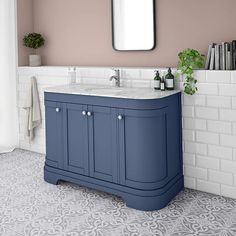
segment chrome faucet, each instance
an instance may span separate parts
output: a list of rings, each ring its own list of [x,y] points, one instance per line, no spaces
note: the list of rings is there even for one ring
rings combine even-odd
[[[120,70],[118,69],[113,69],[115,73],[116,74],[110,77],[110,81],[112,81],[114,78],[115,82],[115,85],[116,87],[120,87]]]

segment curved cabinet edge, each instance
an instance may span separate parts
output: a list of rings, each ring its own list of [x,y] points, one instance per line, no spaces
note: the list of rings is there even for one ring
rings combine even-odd
[[[125,201],[127,206],[139,210],[150,211],[154,210],[158,210],[166,206],[184,187],[183,175],[179,176],[170,184],[165,186],[161,189],[148,191],[144,190],[135,190],[131,188],[117,184],[112,183],[103,181],[89,177],[72,173],[55,168],[51,167],[45,165],[44,170],[44,180],[49,183],[53,184],[57,184],[59,180],[67,181],[72,183],[79,184],[86,187],[92,188],[112,194],[119,196]]]
[[[174,101],[175,101],[176,97],[181,97],[181,92],[179,92],[169,96],[159,98],[145,99],[130,99],[124,98],[104,97],[100,96],[78,95],[70,94],[56,93],[46,92],[45,91],[44,96],[46,102],[50,102],[55,101],[63,103],[88,104],[86,105],[113,107],[125,109],[140,109],[144,110],[151,109],[160,109],[166,106],[167,106]]]
[[[146,197],[128,194],[124,194],[123,197],[121,196],[124,200],[125,201],[127,206],[138,210],[148,211],[159,210],[167,205],[183,188],[184,183],[183,176],[176,182],[176,183],[169,188],[166,192],[161,195],[153,196]]]

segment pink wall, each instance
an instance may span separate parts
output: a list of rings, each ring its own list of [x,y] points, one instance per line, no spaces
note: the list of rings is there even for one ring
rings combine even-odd
[[[43,57],[44,64],[49,65],[67,65],[90,66],[157,66],[161,67],[170,66],[176,66],[177,62],[177,55],[179,51],[185,48],[190,47],[198,49],[202,53],[206,53],[209,43],[213,42],[229,41],[236,38],[236,32],[235,28],[236,16],[235,12],[236,6],[236,0],[156,0],[157,47],[153,51],[145,52],[118,52],[112,49],[111,14],[111,0],[33,0],[33,24],[34,31],[40,32],[46,37],[46,46],[38,51]],[[19,16],[26,9],[20,4],[30,6],[29,0],[19,0]],[[19,35],[22,35],[21,31],[28,31],[28,22],[20,22]],[[26,52],[21,49],[20,54],[19,64],[24,65]],[[25,24],[25,28],[21,26]]]
[[[29,54],[33,51],[23,46],[22,40],[25,34],[26,34],[29,32],[33,31],[33,1],[31,0],[18,0],[17,3],[18,17],[17,15],[18,27],[18,55],[19,65],[24,65],[28,64],[28,54]]]

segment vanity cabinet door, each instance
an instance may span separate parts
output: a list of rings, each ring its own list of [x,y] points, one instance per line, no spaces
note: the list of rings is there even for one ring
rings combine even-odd
[[[116,183],[118,181],[117,172],[118,167],[117,162],[117,156],[116,133],[116,120],[115,109],[108,107],[92,106],[88,106],[88,111],[91,113],[88,115],[89,129],[89,150],[90,172],[90,176],[96,178],[107,181]]]
[[[149,190],[160,188],[167,180],[168,175],[167,146],[167,115],[168,117],[167,108],[155,110],[132,110],[126,109],[118,111],[122,116],[118,123],[119,129],[120,160],[120,184],[138,189]]]
[[[61,103],[46,101],[45,102],[45,111],[46,133],[46,165],[58,168],[63,168],[63,114],[64,112],[63,107]]]
[[[65,169],[69,171],[84,175],[88,175],[88,131],[87,110],[87,106],[78,104],[66,104],[66,111],[64,121],[66,123],[65,130],[66,136]]]

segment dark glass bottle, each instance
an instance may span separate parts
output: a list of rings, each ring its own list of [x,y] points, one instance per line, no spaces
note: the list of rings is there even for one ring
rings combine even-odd
[[[161,91],[165,91],[165,86],[166,88],[165,83],[164,75],[161,79],[160,88]]]
[[[169,68],[168,71],[167,75],[165,77],[166,89],[169,90],[174,90],[174,75],[172,73],[171,68]]]
[[[159,90],[160,90],[160,86],[161,78],[159,74],[159,71],[158,70],[154,71],[156,72],[156,74],[154,78],[154,89]]]

